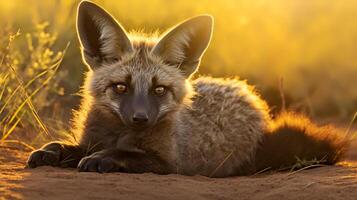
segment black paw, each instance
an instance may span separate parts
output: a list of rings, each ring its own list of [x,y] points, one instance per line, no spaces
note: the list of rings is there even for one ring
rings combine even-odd
[[[33,168],[41,166],[59,166],[60,157],[59,153],[57,153],[52,151],[42,150],[38,150],[33,152],[32,152],[27,162],[27,163],[26,167]]]
[[[97,172],[101,173],[118,172],[126,172],[127,167],[125,161],[119,161],[114,159],[110,157],[106,157],[100,156],[93,154],[94,155],[87,156],[83,158],[82,158],[77,167],[79,171],[84,172]]]

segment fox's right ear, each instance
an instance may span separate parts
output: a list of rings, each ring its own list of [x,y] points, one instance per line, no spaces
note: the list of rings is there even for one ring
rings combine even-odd
[[[185,21],[168,31],[156,45],[152,50],[153,53],[160,56],[168,63],[179,67],[184,76],[189,77],[196,71],[200,62],[201,58],[205,51],[208,46],[211,39],[213,24],[213,18],[209,15],[202,15],[191,18]]]
[[[82,48],[82,55],[84,60],[92,69],[96,69],[106,63],[111,63],[119,61],[124,54],[134,51],[132,45],[125,31],[117,21],[108,13],[102,8],[95,4],[88,1],[82,1],[78,7],[77,20],[77,32]]]

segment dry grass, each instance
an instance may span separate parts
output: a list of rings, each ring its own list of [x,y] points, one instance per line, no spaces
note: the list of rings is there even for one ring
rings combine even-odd
[[[49,138],[53,139],[54,134],[50,132],[40,116],[39,112],[47,108],[56,96],[56,88],[61,74],[56,73],[64,57],[65,50],[60,52],[55,52],[51,50],[56,38],[45,31],[46,25],[41,24],[36,27],[35,33],[26,34],[27,44],[27,48],[20,48],[14,44],[18,38],[22,36],[18,30],[15,34],[7,33],[2,34],[8,39],[1,42],[6,45],[1,52],[0,82],[2,86],[0,97],[0,120],[1,142],[8,138],[15,130],[23,129],[29,132],[33,131],[38,133],[31,135],[37,138]]]

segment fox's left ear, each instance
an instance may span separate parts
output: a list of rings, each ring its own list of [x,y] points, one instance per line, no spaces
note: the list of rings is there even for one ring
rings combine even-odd
[[[153,49],[152,53],[159,56],[163,59],[170,64],[174,65],[179,66],[185,76],[188,77],[196,71],[200,62],[200,60],[210,41],[212,33],[213,22],[213,18],[208,15],[202,15],[200,16],[194,17],[187,20],[176,26],[166,33],[163,37]]]

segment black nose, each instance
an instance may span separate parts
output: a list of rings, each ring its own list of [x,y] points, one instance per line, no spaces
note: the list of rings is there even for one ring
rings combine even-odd
[[[147,113],[143,112],[137,112],[136,114],[135,112],[132,118],[133,122],[138,123],[143,123],[148,122],[148,117]]]

